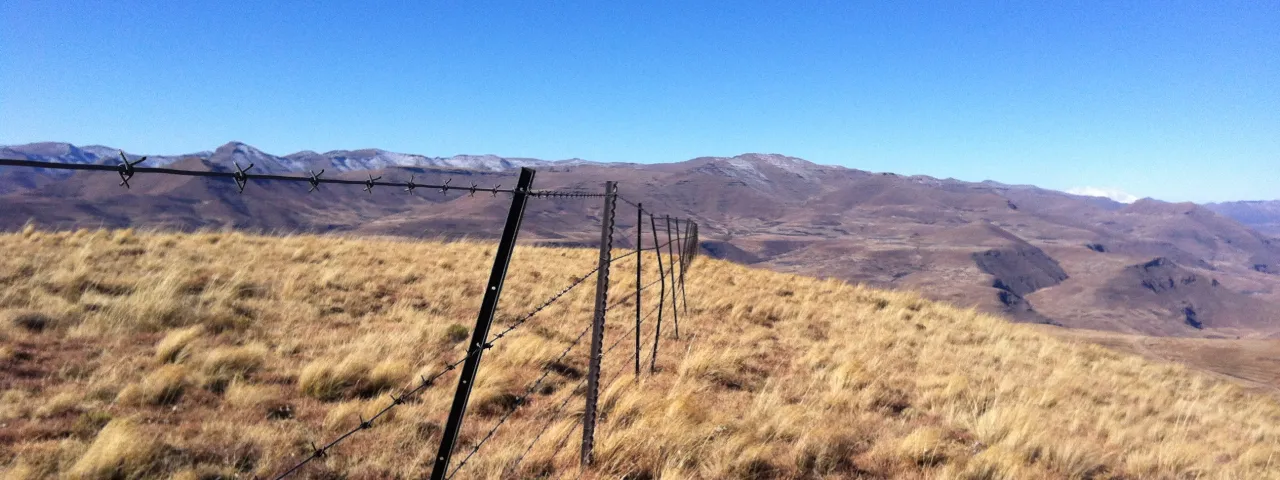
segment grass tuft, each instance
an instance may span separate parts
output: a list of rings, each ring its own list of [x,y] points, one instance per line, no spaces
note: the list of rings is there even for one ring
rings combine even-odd
[[[88,480],[108,480],[130,478],[141,478],[153,473],[159,462],[160,445],[155,441],[154,436],[144,433],[132,422],[125,420],[111,420],[97,435],[88,449],[68,472],[68,478]]]
[[[138,382],[130,385],[121,390],[117,399],[121,403],[133,405],[170,405],[178,402],[181,398],[189,384],[187,367],[173,364],[161,366]]]
[[[298,381],[299,388],[304,394],[323,401],[333,401],[346,398],[361,397],[371,397],[385,391],[400,387],[408,380],[411,370],[407,364],[399,361],[389,360],[376,364],[359,357],[351,356],[334,365],[322,359],[313,362],[303,369]]]
[[[171,331],[156,345],[155,358],[158,363],[180,363],[191,355],[190,348],[193,342],[203,334],[203,326],[195,326]]]

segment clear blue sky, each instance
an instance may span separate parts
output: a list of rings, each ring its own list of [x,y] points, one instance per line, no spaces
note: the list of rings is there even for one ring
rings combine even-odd
[[[374,147],[428,155],[477,154],[665,163],[699,156],[767,152],[870,170],[1042,185],[1049,188],[1108,187],[1169,200],[1280,199],[1280,4],[1273,0],[1249,2],[714,2],[368,2],[371,6],[315,2],[70,2],[0,1],[0,144],[54,141],[115,146],[137,153],[180,153],[211,149],[232,139],[247,142],[270,153]]]

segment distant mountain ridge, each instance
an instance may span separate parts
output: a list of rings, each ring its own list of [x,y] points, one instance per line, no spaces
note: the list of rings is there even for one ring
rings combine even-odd
[[[473,155],[432,157],[368,149],[271,155],[238,141],[207,152],[149,158],[145,165],[223,171],[253,163],[255,172],[301,175],[324,168],[326,177],[358,180],[377,175],[389,180],[488,186],[513,184],[516,166],[538,166],[536,188],[597,191],[605,180],[618,181],[621,194],[653,210],[699,221],[702,249],[710,255],[775,270],[919,291],[934,299],[975,306],[1023,321],[1136,333],[1179,336],[1280,336],[1280,241],[1216,211],[1225,207],[1144,199],[1127,204],[1102,197],[1075,195],[1033,186],[880,173],[820,164],[780,154],[750,153],[727,157],[701,157],[673,163],[633,164]],[[53,228],[150,226],[185,230],[223,228],[283,232],[348,232],[388,236],[494,238],[501,230],[502,202],[454,191],[379,188],[366,194],[356,186],[326,185],[312,193],[306,184],[252,179],[242,194],[231,181],[161,175],[137,177],[128,191],[109,175],[0,167],[0,229],[17,229],[29,221]],[[568,246],[597,244],[601,203],[587,198],[530,202],[520,239]],[[64,162],[116,164],[118,153],[109,147],[44,143],[0,148],[0,156]],[[619,229],[634,232],[634,209],[618,218]],[[1241,202],[1248,212],[1265,212],[1265,202]],[[614,242],[626,249],[635,238],[629,233]],[[1173,278],[1177,288],[1152,290],[1149,285],[1166,284]]]
[[[1213,203],[1206,204],[1205,207],[1219,214],[1226,216],[1270,235],[1280,238],[1280,200],[1272,200],[1268,201],[1244,201]]]
[[[123,152],[131,159],[147,156],[146,166],[167,166],[184,159],[193,158],[210,161],[214,164],[230,166],[232,162],[253,163],[259,172],[282,173],[307,173],[312,170],[324,169],[328,172],[346,172],[395,168],[436,168],[463,169],[498,172],[524,167],[600,165],[611,166],[639,165],[630,163],[590,161],[578,158],[551,160],[522,157],[507,157],[491,154],[476,155],[461,154],[445,157],[393,152],[375,148],[319,152],[305,150],[281,156],[267,153],[243,142],[231,141],[212,150],[181,154],[154,155]],[[829,170],[850,171],[873,174],[841,166],[817,164],[803,159],[780,154],[758,153],[746,153],[732,157],[699,157],[686,162],[702,162],[704,171],[740,178],[744,182],[761,183],[764,179],[756,165],[765,164],[801,178],[812,178],[819,172]],[[0,157],[82,164],[117,163],[121,149],[100,145],[78,146],[63,142],[37,142],[19,145],[0,145]],[[1265,225],[1275,222],[1280,229],[1280,200],[1209,203],[1205,207],[1249,225]],[[949,178],[941,179],[923,175],[901,176],[925,185],[962,184],[971,183]],[[1032,185],[1012,185],[986,179],[978,184],[995,189],[1010,190],[1042,189]],[[1058,191],[1066,195],[1098,200],[1099,205],[1118,210],[1126,205],[1101,196],[1083,195]],[[880,174],[898,177],[895,173]]]

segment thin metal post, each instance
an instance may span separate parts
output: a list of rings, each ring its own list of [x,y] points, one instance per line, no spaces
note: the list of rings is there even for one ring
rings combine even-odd
[[[671,267],[669,270],[671,275],[671,283],[673,287],[673,318],[675,338],[679,341],[678,302],[675,272],[676,268],[675,264],[674,241],[672,237],[671,224],[671,219],[669,215],[664,217],[666,218],[666,227],[668,238],[668,250]]]
[[[581,467],[585,469],[591,464],[596,422],[601,358],[608,296],[609,276],[609,267],[611,262],[612,236],[614,225],[614,212],[616,205],[616,182],[606,182],[599,258],[597,277],[596,301],[593,322],[587,381],[586,401],[583,418],[583,436],[580,460]]]
[[[659,307],[657,311],[657,320],[651,360],[650,373],[653,374],[656,369],[656,360],[659,344],[663,313],[665,301],[665,295],[666,275],[662,264],[661,247],[656,226],[656,218],[650,213],[651,227],[654,243],[654,248],[657,259],[660,279],[660,284]]]
[[[693,254],[690,259],[693,259],[697,257],[700,249],[699,224],[695,222],[693,225],[694,229],[694,233],[692,237],[692,248]]]
[[[695,257],[700,256],[701,243],[700,242],[700,224],[695,224],[695,236],[694,249]]]
[[[637,205],[637,221],[636,226],[637,232],[637,237],[635,249],[636,258],[635,301],[636,305],[635,312],[635,342],[634,371],[637,381],[640,375],[641,335],[641,298],[642,266],[642,246],[643,208],[642,203]]]
[[[685,227],[684,238],[681,235],[679,222],[677,220],[676,229],[676,235],[678,240],[677,245],[680,265],[678,288],[681,294],[682,306],[683,311],[687,314],[687,296],[685,293],[684,280],[685,274],[688,264],[688,260],[686,256],[687,248],[686,244],[691,222],[685,221]]]
[[[446,475],[451,455],[462,426],[462,422],[484,350],[490,347],[487,340],[521,224],[529,193],[536,172],[529,168],[521,168],[521,171],[488,281],[474,331],[468,347],[468,355],[462,369],[454,399],[431,475],[431,480],[443,480]]]

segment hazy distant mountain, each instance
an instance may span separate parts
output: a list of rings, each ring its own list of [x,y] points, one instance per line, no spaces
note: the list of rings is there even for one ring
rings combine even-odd
[[[171,164],[176,168],[227,171],[233,162],[254,164],[256,173],[326,171],[326,176],[357,179],[370,175],[399,180],[485,186],[514,184],[515,166],[537,166],[536,188],[598,191],[605,180],[618,181],[621,194],[653,211],[699,220],[703,249],[711,255],[777,270],[918,290],[929,297],[1003,313],[1018,320],[1146,334],[1193,336],[1280,336],[1280,241],[1229,218],[1252,212],[1240,221],[1262,225],[1274,213],[1265,201],[1203,206],[1146,199],[1127,204],[1101,197],[1076,195],[1031,186],[900,175],[821,165],[785,155],[749,153],[732,157],[702,157],[675,163],[638,165],[479,156],[427,157],[372,149],[274,156],[234,141],[207,153],[149,158],[147,165]],[[192,177],[138,176],[127,191],[108,172],[51,173],[0,167],[0,228],[16,229],[29,220],[55,228],[150,225],[184,229],[229,227],[281,231],[344,231],[413,237],[459,236],[492,237],[498,234],[507,205],[484,194],[380,188],[366,194],[357,186],[326,185],[312,194],[304,184],[271,184],[254,180],[241,195],[232,182]],[[521,239],[567,245],[593,245],[599,240],[599,198],[530,201]],[[0,149],[0,156],[72,162],[114,162],[112,148],[33,144]],[[618,248],[634,246],[635,211],[622,204],[618,214]],[[645,244],[653,242],[649,224],[645,224]]]
[[[1205,204],[1205,207],[1270,235],[1280,237],[1280,199],[1270,201],[1241,201]]]

